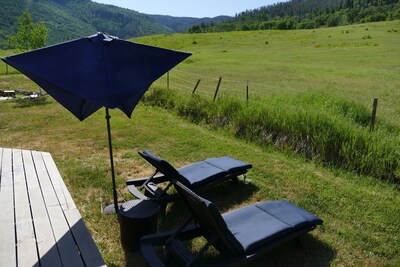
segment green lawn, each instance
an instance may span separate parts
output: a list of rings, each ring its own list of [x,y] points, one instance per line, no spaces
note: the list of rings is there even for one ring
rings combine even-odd
[[[394,266],[400,264],[399,237],[400,216],[400,196],[395,186],[367,177],[361,177],[334,169],[327,169],[288,152],[284,153],[235,139],[227,132],[210,130],[187,122],[164,110],[139,104],[130,121],[119,111],[112,112],[111,121],[119,189],[127,195],[123,180],[152,173],[152,169],[136,154],[137,150],[147,149],[171,161],[173,165],[180,166],[208,157],[227,155],[250,162],[255,166],[249,175],[252,183],[246,184],[241,182],[237,185],[228,182],[203,194],[217,203],[220,208],[225,211],[245,204],[270,199],[287,199],[318,215],[326,222],[303,240],[303,248],[296,243],[291,243],[271,253],[256,262],[257,267],[270,263],[278,266],[291,265],[318,266],[330,264],[342,266],[389,265]],[[19,102],[8,101],[0,103],[1,138],[0,146],[49,151],[53,156],[72,195],[108,265],[123,265],[128,262],[135,266],[142,266],[143,262],[140,253],[125,255],[120,245],[117,218],[101,215],[101,209],[112,200],[104,109],[98,112],[83,122],[79,121],[52,99],[35,106],[23,105]],[[171,206],[165,220],[161,221],[159,228],[165,230],[174,227],[185,214],[182,203]]]
[[[271,146],[262,147],[233,137],[232,132],[196,125],[176,116],[175,112],[139,103],[130,121],[120,111],[112,111],[111,120],[118,188],[128,197],[123,180],[151,174],[152,168],[137,155],[136,151],[147,149],[165,158],[177,167],[209,157],[227,155],[252,163],[254,167],[249,174],[250,183],[226,183],[202,193],[224,211],[246,204],[271,199],[286,199],[316,214],[324,220],[324,225],[302,239],[302,246],[294,242],[273,251],[255,262],[254,266],[274,265],[279,266],[400,266],[400,198],[398,186],[369,177],[355,175],[336,168],[328,168],[287,151],[277,151]],[[221,94],[250,79],[250,91],[257,84],[260,95],[280,95],[311,91],[350,99],[367,106],[371,104],[374,97],[379,97],[378,127],[385,121],[400,127],[399,113],[400,63],[400,21],[395,21],[317,30],[241,32],[191,35],[185,34],[158,36],[138,39],[141,42],[193,52],[193,56],[171,72],[171,88],[190,94],[192,85],[201,77],[202,81],[199,92],[211,97],[218,77],[223,76]],[[108,266],[146,266],[140,253],[125,254],[120,245],[118,223],[115,217],[101,215],[102,207],[112,202],[105,115],[102,109],[81,123],[51,98],[45,101],[0,101],[0,147],[8,147],[46,151],[51,153]],[[14,89],[35,90],[36,86],[20,74],[0,75],[0,89]],[[186,214],[182,202],[170,206],[164,220],[160,221],[159,228],[163,230],[174,228]],[[166,85],[163,77],[157,85]],[[5,67],[0,65],[0,73],[4,73]],[[10,54],[10,51],[2,51],[0,55]],[[181,79],[192,82],[186,85]]]

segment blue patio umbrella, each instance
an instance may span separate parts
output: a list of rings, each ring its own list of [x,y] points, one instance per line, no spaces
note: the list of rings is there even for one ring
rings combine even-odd
[[[186,58],[192,54],[139,44],[98,33],[92,36],[71,41],[3,58],[2,60],[27,76],[78,118],[82,121],[103,106],[106,110],[106,114],[113,188],[114,208],[118,211],[117,197],[112,149],[109,109],[118,108],[130,118],[135,107],[152,83]]]

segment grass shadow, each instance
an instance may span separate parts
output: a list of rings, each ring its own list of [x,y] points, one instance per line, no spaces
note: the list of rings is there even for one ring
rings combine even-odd
[[[323,267],[331,266],[331,263],[337,253],[333,248],[309,234],[306,234],[298,238],[276,247],[244,266],[260,267],[263,266],[292,266]]]
[[[50,101],[48,101],[47,97],[43,96],[35,98],[32,99],[30,98],[21,98],[14,100],[16,109],[17,108],[24,108],[36,106],[41,106],[46,105],[50,103]]]
[[[215,186],[206,188],[197,192],[198,194],[210,200],[215,201],[220,209],[226,209],[237,204],[241,203],[247,199],[258,190],[255,185],[249,183],[247,184],[241,181],[236,182],[228,181]],[[167,230],[175,229],[188,215],[188,211],[183,201],[179,200],[168,205],[166,215],[164,216],[159,215],[158,228],[158,232],[169,231]],[[148,266],[142,255],[140,250],[134,252],[124,249],[125,254],[126,266]],[[167,258],[163,259],[167,261]]]
[[[246,265],[254,267],[259,266],[330,266],[331,262],[334,258],[336,253],[334,249],[309,234],[307,234],[294,240],[288,242],[273,249]],[[251,183],[240,182],[228,182],[196,192],[200,195],[216,203],[219,209],[226,211],[231,209],[235,206],[245,202],[258,190],[258,187]],[[188,216],[189,212],[183,201],[179,201],[169,204],[165,217],[159,217],[158,232],[161,232],[173,229],[180,225]],[[125,252],[127,266],[139,266],[138,263],[145,263],[140,251],[135,253]],[[220,259],[220,255],[216,255],[212,252],[211,255],[205,255],[206,261],[211,263],[216,260]]]
[[[146,261],[142,255],[141,251],[139,250],[135,252],[130,251],[126,249],[124,249],[125,254],[125,258],[126,266],[148,266],[147,262]]]
[[[305,235],[270,250],[263,255],[256,258],[242,267],[262,267],[266,266],[277,267],[284,266],[291,267],[302,267],[300,266],[309,267],[326,267],[331,266],[332,262],[336,255],[336,251],[321,241],[308,234]],[[140,250],[136,252],[125,251],[126,266],[148,266]],[[165,251],[160,249],[158,252],[164,262],[169,266],[173,266],[174,262],[167,256]],[[217,260],[222,259],[220,255],[205,255],[205,262],[211,264]]]

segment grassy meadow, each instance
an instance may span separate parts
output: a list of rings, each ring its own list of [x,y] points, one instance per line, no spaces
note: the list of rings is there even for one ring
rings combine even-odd
[[[236,137],[229,128],[214,127],[176,115],[188,110],[165,109],[152,103],[138,104],[130,120],[119,111],[111,111],[111,121],[118,188],[126,198],[130,197],[124,186],[124,180],[151,174],[153,170],[136,152],[147,149],[165,158],[177,167],[209,157],[228,155],[252,163],[254,167],[248,175],[249,181],[236,184],[227,182],[201,194],[216,202],[219,208],[225,211],[247,204],[270,199],[286,199],[316,214],[324,220],[324,225],[302,239],[302,245],[292,242],[272,251],[251,265],[260,266],[400,266],[400,198],[398,185],[366,175],[361,175],[315,161],[286,149],[275,149],[274,145],[259,143]],[[399,110],[400,68],[400,21],[396,21],[314,30],[238,32],[188,35],[184,34],[154,36],[134,39],[138,42],[192,52],[193,56],[170,72],[170,88],[188,98],[197,79],[202,79],[197,93],[211,99],[218,77],[223,77],[220,94],[224,96],[236,92],[240,97],[249,79],[250,101],[272,103],[272,108],[284,109],[280,114],[296,112],[301,105],[322,114],[330,114],[342,125],[343,121],[336,118],[336,99],[349,101],[362,110],[369,110],[374,96],[379,98],[377,133],[383,138],[392,138],[394,147],[399,146],[397,134],[400,130]],[[102,208],[112,201],[106,127],[104,110],[100,110],[82,122],[49,97],[38,101],[14,100],[0,101],[0,146],[47,151],[51,153],[96,243],[109,266],[147,266],[139,253],[125,253],[120,245],[118,223],[116,217],[102,215]],[[0,64],[0,89],[37,90],[37,86],[21,75],[12,70],[5,76],[5,64]],[[185,217],[184,204],[179,202],[169,206],[166,217],[159,222],[159,230],[174,228]],[[369,128],[350,119],[352,127],[366,135]],[[166,80],[165,76],[155,84],[155,88],[166,86]],[[193,242],[193,249],[197,249],[201,240]],[[1,57],[13,51],[0,51]],[[332,113],[327,113],[325,107],[331,108]],[[214,257],[211,250],[208,257]],[[241,120],[249,120],[244,115]]]
[[[212,98],[219,77],[223,77],[220,90],[221,93],[238,93],[245,97],[246,80],[249,80],[249,89],[250,99],[281,94],[297,94],[305,92],[316,92],[354,100],[371,107],[374,97],[379,98],[378,119],[383,118],[399,125],[400,70],[400,21],[392,21],[331,28],[308,30],[278,31],[258,31],[199,34],[182,34],[151,36],[133,39],[137,42],[192,52],[192,56],[170,73],[171,88],[176,81],[178,90],[190,85],[181,80],[191,81],[190,87],[186,89],[191,92],[197,80],[202,79],[197,92],[207,91]],[[166,84],[164,79],[161,84]]]

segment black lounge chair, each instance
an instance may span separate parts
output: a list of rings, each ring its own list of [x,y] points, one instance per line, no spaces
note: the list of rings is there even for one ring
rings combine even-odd
[[[177,190],[182,196],[193,215],[183,225],[174,231],[144,236],[141,240],[141,249],[144,257],[151,266],[166,266],[156,252],[156,247],[168,247],[169,255],[180,264],[184,266],[196,266],[201,265],[200,258],[207,250],[209,246],[213,246],[224,256],[222,260],[209,265],[216,266],[225,266],[242,265],[274,247],[308,232],[314,229],[323,222],[321,219],[299,207],[283,200],[277,201],[268,201],[239,208],[221,215],[213,203],[197,195],[179,182],[174,182]],[[207,242],[198,253],[193,254],[183,242],[203,235]],[[187,225],[194,219],[195,224]]]
[[[230,179],[236,180],[239,175],[244,175],[253,165],[232,158],[227,156],[216,158],[210,158],[203,161],[196,162],[178,169],[175,169],[171,164],[148,151],[138,153],[157,169],[150,177],[146,178],[134,179],[126,181],[127,188],[136,198],[151,200],[159,203],[159,204],[171,202],[177,199],[177,195],[168,195],[166,191],[170,188],[172,179],[177,180],[186,186],[193,190],[212,185]],[[158,185],[167,182],[166,188],[161,189]]]

